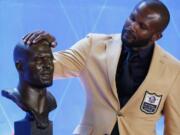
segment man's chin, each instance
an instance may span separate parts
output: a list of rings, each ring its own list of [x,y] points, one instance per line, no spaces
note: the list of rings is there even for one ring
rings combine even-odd
[[[123,45],[127,46],[129,48],[138,48],[139,46],[133,43],[127,43]]]
[[[130,46],[131,46],[136,42],[132,39],[127,39],[123,37],[121,39],[123,44]]]
[[[148,44],[148,42],[136,42],[126,41],[122,41],[123,45],[127,46],[129,48],[142,48],[147,46]]]
[[[122,40],[123,45],[127,46],[128,48],[132,48],[136,46],[134,42],[125,40]]]

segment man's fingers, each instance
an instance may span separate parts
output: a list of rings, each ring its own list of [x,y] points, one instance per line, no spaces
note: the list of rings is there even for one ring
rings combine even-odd
[[[48,33],[46,32],[40,34],[31,42],[36,43],[42,40],[45,40],[50,43],[51,46],[52,44],[52,48],[53,47],[57,45],[57,42],[56,42],[54,37]]]
[[[55,39],[53,36],[46,32],[42,32],[44,33],[40,33],[37,37],[37,38],[34,39],[33,42],[34,43],[38,42],[43,39],[45,39],[50,43],[56,40]]]
[[[55,48],[57,46],[57,42],[55,41],[51,43],[51,47]]]
[[[44,31],[37,31],[39,32],[34,32],[28,39],[27,43],[30,45],[31,43],[32,45],[34,40],[39,38],[40,35],[43,35]]]
[[[40,34],[41,35],[44,33],[42,32],[37,32],[33,33],[29,38],[28,41],[29,43],[27,44],[32,44],[34,40],[38,38]]]
[[[30,38],[33,34],[34,33],[30,33],[26,35],[23,39],[24,43],[27,44],[28,44],[29,37]]]
[[[30,34],[32,33],[30,33],[26,34],[23,38],[22,36],[22,40],[25,40],[29,35]]]
[[[44,31],[36,31],[38,32],[33,32],[26,35],[23,39],[24,43],[29,45],[33,43],[31,42],[35,39],[37,39],[35,38],[39,36],[39,35],[44,33]]]
[[[54,37],[50,34],[48,32],[42,31],[36,31],[38,32],[33,32],[26,35],[23,39],[24,43],[29,45],[34,44],[42,40],[46,40],[50,45],[52,47],[56,47],[57,45],[57,43],[55,37]]]
[[[52,38],[53,39],[49,38],[48,40],[47,36],[43,35],[45,36],[39,35],[34,41],[33,39],[33,43],[36,43],[42,40],[45,40],[51,45],[49,46],[55,48],[57,46],[57,42],[53,40],[56,40]]]

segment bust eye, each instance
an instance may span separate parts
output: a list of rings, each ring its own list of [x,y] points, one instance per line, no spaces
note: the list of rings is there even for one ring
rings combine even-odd
[[[34,58],[33,62],[37,63],[41,63],[42,62],[42,58],[41,57],[38,57]]]

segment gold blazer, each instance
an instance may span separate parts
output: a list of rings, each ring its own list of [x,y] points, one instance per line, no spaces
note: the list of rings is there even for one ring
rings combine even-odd
[[[121,135],[156,135],[155,124],[163,114],[165,118],[165,135],[180,135],[180,62],[156,44],[148,73],[145,79],[126,105],[122,109],[119,101],[115,81],[115,77],[117,66],[121,51],[121,38],[120,34],[109,35],[99,34],[89,34],[87,37],[79,41],[69,49],[67,50],[54,53],[55,61],[55,72],[54,74],[55,78],[72,77],[79,77],[83,83],[86,90],[86,107],[84,115],[80,123],[74,131],[74,135],[110,135],[115,124],[118,120],[119,129]]]

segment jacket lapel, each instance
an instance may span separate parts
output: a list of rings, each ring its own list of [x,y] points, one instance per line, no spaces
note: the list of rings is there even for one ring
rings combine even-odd
[[[162,53],[161,48],[157,45],[156,44],[154,50],[153,54],[152,59],[148,73],[146,77],[142,83],[137,90],[129,100],[127,104],[122,108],[122,111],[126,109],[128,106],[133,104],[134,100],[138,98],[138,94],[140,97],[140,95],[146,91],[146,90],[153,82],[154,81],[161,79],[161,76],[164,70],[164,63],[162,57]],[[119,59],[121,53],[122,45],[120,38],[118,39],[109,41],[107,44],[107,51],[106,49],[107,57],[107,66],[109,79],[112,90],[115,97],[118,103],[119,103],[115,79],[117,67]]]
[[[113,40],[115,39],[110,40],[107,44],[107,50],[106,48],[107,58],[107,66],[109,79],[110,83],[113,93],[113,94],[118,102],[119,104],[119,102],[116,86],[115,77],[118,63],[121,51],[121,45],[120,34],[117,39]]]
[[[126,105],[122,108],[122,111],[125,111],[125,109],[132,105],[133,106],[135,105],[133,104],[138,102],[134,102],[136,99],[140,99],[144,93],[147,89],[153,89],[154,80],[155,81],[157,81],[162,79],[161,77],[163,73],[165,66],[163,65],[165,65],[163,60],[161,48],[157,45],[156,44],[154,50],[151,63],[147,75],[144,80],[141,84],[137,90],[129,100]]]

